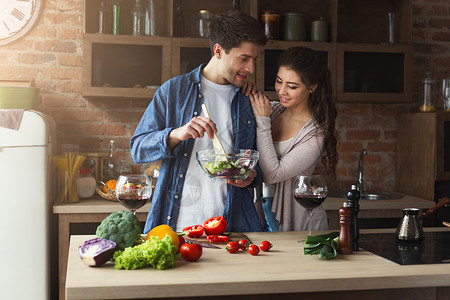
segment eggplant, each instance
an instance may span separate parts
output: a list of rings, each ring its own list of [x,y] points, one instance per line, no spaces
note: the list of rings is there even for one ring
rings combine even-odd
[[[97,267],[102,265],[112,258],[116,247],[116,243],[112,241],[105,239],[97,238],[85,241],[84,244],[79,247],[79,253],[80,257],[84,264],[89,265],[87,266]]]

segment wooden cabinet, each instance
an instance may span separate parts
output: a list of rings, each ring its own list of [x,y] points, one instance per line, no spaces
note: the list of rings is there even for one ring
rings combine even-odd
[[[339,102],[402,102],[411,101],[411,51],[412,9],[410,0],[393,1],[389,0],[310,0],[302,1],[280,0],[240,0],[240,9],[256,18],[264,11],[275,10],[281,15],[290,12],[303,12],[305,17],[306,41],[270,40],[266,46],[260,50],[256,65],[256,72],[252,78],[260,89],[264,89],[272,99],[276,99],[273,85],[276,71],[277,58],[283,50],[293,46],[306,46],[321,52],[330,69],[335,96]],[[159,4],[156,20],[157,36],[130,36],[131,20],[130,13],[134,1],[122,1],[121,35],[97,34],[97,10],[102,0],[85,0],[85,13],[83,95],[87,97],[114,97],[147,98],[152,97],[157,88],[169,78],[191,71],[201,63],[207,63],[210,57],[209,39],[197,37],[197,15],[200,10],[205,9],[216,14],[223,13],[233,8],[233,1],[213,0],[209,1],[193,0],[176,0],[154,1]],[[324,19],[328,22],[329,42],[310,42],[311,22],[320,18]],[[397,14],[398,34],[397,44],[387,46],[385,14],[389,11],[393,11]],[[184,32],[182,37],[174,37],[173,31],[181,25]],[[176,17],[179,10],[183,13],[183,18]],[[112,0],[105,0],[107,5]]]
[[[399,115],[397,124],[396,185],[396,191],[431,200],[435,200],[440,197],[436,193],[436,188],[440,182],[446,183],[450,181],[450,114],[445,112],[439,112],[435,113],[411,113]]]

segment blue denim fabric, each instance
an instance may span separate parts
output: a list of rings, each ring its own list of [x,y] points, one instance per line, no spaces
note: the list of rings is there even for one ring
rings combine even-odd
[[[261,200],[264,213],[265,222],[263,231],[273,232],[274,231],[279,231],[279,221],[275,218],[276,214],[270,209],[272,209],[273,197],[262,197]]]
[[[171,130],[183,126],[194,117],[200,115],[203,98],[201,91],[201,69],[206,65],[202,65],[189,73],[173,78],[166,82],[158,89],[140,121],[130,142],[130,150],[132,157],[136,163],[143,163],[161,160],[161,167],[156,186],[153,192],[152,204],[147,219],[144,230],[145,234],[154,227],[161,224],[166,224],[175,229],[185,177],[191,155],[195,155],[192,151],[195,139],[190,139],[181,142],[171,150],[168,146],[168,136]],[[258,174],[252,184],[247,188],[239,188],[228,184],[228,192],[223,214],[228,224],[227,231],[242,232],[262,231],[262,225],[258,217],[249,188],[255,187],[262,179],[259,164],[255,169]],[[233,128],[235,148],[244,149],[256,149],[256,123],[249,100],[238,88],[231,104],[231,113]],[[214,180],[212,180],[205,184],[214,184]]]

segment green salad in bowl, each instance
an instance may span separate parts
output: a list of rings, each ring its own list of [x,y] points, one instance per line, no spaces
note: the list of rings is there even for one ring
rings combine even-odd
[[[196,157],[201,167],[209,177],[221,179],[246,179],[257,163],[259,158],[259,152],[254,150],[236,149],[225,154],[216,153],[214,149],[210,149],[206,150],[203,150],[196,153]]]

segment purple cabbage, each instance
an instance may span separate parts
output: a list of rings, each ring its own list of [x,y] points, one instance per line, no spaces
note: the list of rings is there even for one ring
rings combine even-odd
[[[105,239],[95,238],[84,242],[84,244],[79,247],[79,254],[81,259],[86,265],[95,267],[100,266],[104,264],[112,258],[116,247],[116,243],[112,241]]]

